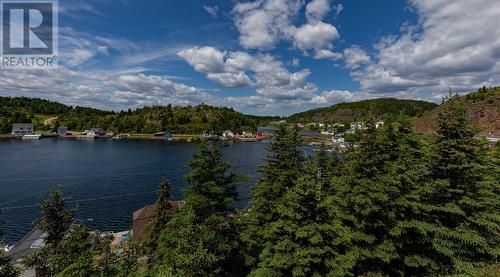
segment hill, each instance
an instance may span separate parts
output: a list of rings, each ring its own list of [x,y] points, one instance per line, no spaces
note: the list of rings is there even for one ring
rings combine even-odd
[[[187,134],[200,133],[206,130],[214,130],[219,133],[227,129],[237,132],[245,131],[254,131],[257,126],[265,124],[276,119],[272,117],[266,117],[247,115],[237,112],[230,108],[222,107],[215,107],[203,104],[195,106],[157,106],[117,112],[107,111],[84,107],[74,107],[51,101],[41,99],[21,97],[0,97],[0,133],[9,133],[14,122],[24,123],[31,122],[35,124],[37,130],[48,130],[49,126],[44,126],[43,121],[49,118],[58,117],[53,123],[57,126],[66,126],[71,130],[81,131],[95,127],[102,128],[109,131],[128,133],[152,133],[160,131],[167,131],[180,134]]]
[[[374,99],[355,102],[341,103],[328,107],[315,109],[300,113],[290,116],[290,120],[294,122],[300,122],[304,123],[311,122],[324,122],[355,121],[364,120],[369,112],[379,119],[386,119],[392,116],[396,116],[402,113],[412,117],[420,115],[427,111],[431,110],[437,106],[436,104],[428,102],[415,100],[404,100],[389,98],[382,98],[380,99]]]
[[[475,92],[462,96],[469,110],[469,117],[473,124],[480,128],[480,133],[486,133],[491,132],[496,135],[500,135],[500,87],[496,87],[486,88],[484,87]],[[437,119],[441,106],[436,108],[423,114],[423,115],[415,119],[415,131],[420,132],[435,132],[437,129]]]

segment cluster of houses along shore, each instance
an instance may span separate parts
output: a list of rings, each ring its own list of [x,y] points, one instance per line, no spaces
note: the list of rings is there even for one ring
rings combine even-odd
[[[301,129],[315,130],[315,134],[324,137],[328,137],[331,145],[338,150],[342,150],[355,145],[351,145],[346,137],[354,134],[358,131],[362,131],[368,128],[366,124],[362,121],[350,123],[341,123],[339,122],[330,124],[322,123],[300,123],[296,125]],[[44,136],[83,139],[103,138],[116,139],[131,138],[131,134],[118,134],[107,132],[101,128],[91,128],[82,132],[69,131],[67,127],[62,126],[57,128],[57,132],[43,135]],[[240,133],[236,133],[230,130],[225,130],[220,136],[216,135],[211,132],[204,132],[197,138],[208,138],[217,137],[226,140],[246,141],[250,142],[255,141],[259,141],[272,138],[275,128],[263,128],[263,130],[258,130],[255,132],[244,131]],[[35,132],[34,124],[30,123],[14,123],[11,132],[11,136],[26,139],[38,139],[42,136],[42,132]],[[153,137],[172,141],[173,137],[171,133],[162,131],[153,134]],[[498,142],[500,137],[490,132],[485,137],[489,145],[494,145]],[[375,123],[375,127],[379,128],[384,125],[384,121],[379,121]],[[276,124],[286,124],[286,121],[273,122]],[[197,136],[191,136],[195,140]]]

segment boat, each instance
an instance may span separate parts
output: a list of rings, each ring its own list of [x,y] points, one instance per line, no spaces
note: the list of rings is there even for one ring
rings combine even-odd
[[[27,135],[23,135],[22,138],[24,140],[36,140],[40,139],[41,135],[39,134],[25,134]]]

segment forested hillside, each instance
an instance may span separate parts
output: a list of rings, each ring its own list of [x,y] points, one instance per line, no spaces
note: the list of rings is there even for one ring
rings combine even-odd
[[[0,97],[0,133],[9,133],[14,122],[22,123],[33,122],[39,131],[48,128],[41,123],[48,117],[58,117],[53,127],[66,126],[71,130],[81,131],[94,127],[98,127],[108,131],[138,133],[152,133],[160,131],[168,131],[174,133],[200,133],[206,130],[213,130],[219,132],[229,129],[235,132],[248,131],[254,131],[257,126],[272,121],[274,117],[265,117],[246,115],[235,111],[231,108],[221,107],[215,107],[203,104],[196,106],[187,106],[183,107],[170,105],[139,108],[139,109],[118,112],[106,111],[84,107],[73,107],[58,103],[41,99]]]
[[[403,113],[407,116],[411,117],[423,114],[425,112],[431,110],[437,106],[436,104],[428,102],[415,100],[406,100],[387,98],[380,99],[374,99],[355,102],[341,103],[328,107],[315,109],[300,113],[295,114],[290,117],[290,120],[294,122],[320,122],[325,123],[329,122],[350,121],[365,120],[367,115],[370,113],[377,118],[383,120],[393,116],[397,116]]]

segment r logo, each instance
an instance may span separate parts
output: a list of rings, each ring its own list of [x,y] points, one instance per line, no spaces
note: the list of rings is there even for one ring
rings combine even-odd
[[[2,55],[52,55],[54,52],[54,16],[53,3],[40,1],[41,2],[17,2],[11,1],[9,2],[2,2],[2,31]]]

